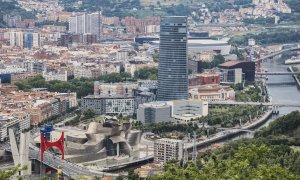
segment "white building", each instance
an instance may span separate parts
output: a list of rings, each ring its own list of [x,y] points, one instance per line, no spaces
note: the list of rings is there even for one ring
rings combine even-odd
[[[39,48],[40,46],[40,35],[39,33],[29,32],[15,31],[12,31],[10,32],[9,33],[10,46],[12,47],[16,47],[32,49],[33,48]]]
[[[154,161],[156,162],[165,163],[171,160],[179,160],[183,159],[183,148],[184,146],[182,141],[180,140],[164,138],[163,139],[159,139],[154,142]]]
[[[208,114],[208,104],[206,101],[196,100],[176,100],[172,101],[167,101],[165,102],[163,101],[140,104],[139,107],[137,111],[137,120],[143,123],[152,123],[171,122],[171,121],[179,123],[187,123],[192,122],[198,118],[209,115]]]
[[[101,28],[101,12],[96,12],[94,13],[88,14],[84,13],[79,15],[76,15],[69,17],[69,31],[70,33],[81,34],[95,34],[97,37],[98,40],[100,38]]]
[[[143,124],[167,122],[169,122],[173,120],[171,114],[171,105],[170,105],[165,102],[149,102],[151,103],[146,103],[139,105],[139,107],[137,111],[137,120],[143,123]]]
[[[22,64],[22,68],[26,69],[28,73],[29,72],[36,73],[41,73],[45,71],[46,71],[47,65],[47,63],[40,61],[24,61]]]
[[[47,72],[43,72],[43,78],[45,78],[45,81],[59,80],[60,81],[67,81],[67,74],[66,70],[64,73],[57,73],[50,71],[52,72],[45,73]]]
[[[151,34],[155,33],[159,33],[160,31],[160,26],[158,25],[147,25],[145,28],[145,33]]]
[[[181,123],[188,123],[192,122],[198,118],[209,115],[208,114],[208,102],[200,100],[173,100],[175,101],[170,101],[166,102],[172,107],[172,116],[176,122]]]

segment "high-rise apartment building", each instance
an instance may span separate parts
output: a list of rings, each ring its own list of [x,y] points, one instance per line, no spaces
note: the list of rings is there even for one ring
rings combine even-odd
[[[13,32],[9,32],[10,44],[11,47],[16,47],[32,49],[32,48],[36,48],[40,47],[40,35],[39,33],[29,32],[15,31],[11,31]]]
[[[171,139],[167,138],[161,138],[163,139],[159,139],[154,142],[154,161],[157,162],[165,163],[171,160],[179,160],[183,159],[183,145],[182,140]]]
[[[70,17],[69,20],[69,31],[70,33],[81,34],[93,34],[97,36],[97,40],[98,39],[100,38],[101,24],[101,12],[99,11],[94,13],[89,14],[83,13],[85,14],[75,15]]]
[[[167,17],[161,17],[160,34],[160,43],[159,47],[160,55],[159,59],[158,80],[158,91],[157,100],[160,101],[187,99],[188,97],[188,73],[187,64],[188,66],[187,57],[187,18],[182,16],[171,16]]]

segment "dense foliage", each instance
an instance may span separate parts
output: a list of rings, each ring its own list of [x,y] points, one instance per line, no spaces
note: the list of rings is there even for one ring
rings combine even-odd
[[[1,2],[0,5],[0,27],[5,27],[6,25],[4,21],[3,20],[3,15],[4,15],[8,14],[13,16],[15,15],[19,15],[23,18],[21,19],[34,18],[35,18],[35,12],[29,12],[25,10],[18,6],[18,4],[16,0],[11,0],[11,2]]]
[[[60,0],[60,3],[63,4],[65,11],[74,12],[72,11],[79,12],[84,12],[82,11],[89,12],[94,12],[98,11],[102,9],[104,15],[107,16],[114,16],[121,17],[132,16],[131,9],[135,8],[139,9],[140,5],[140,4],[139,0],[100,0],[102,1],[96,0],[89,0],[81,1],[81,3],[77,3],[80,1],[76,0]]]
[[[137,79],[145,79],[156,80],[157,78],[158,69],[155,67],[145,67],[143,68],[142,68],[138,70],[134,73],[134,77]]]
[[[282,117],[271,123],[270,124],[268,127],[263,129],[256,134],[256,136],[267,137],[265,136],[274,135],[284,135],[288,134],[289,136],[298,135],[299,137],[300,131],[299,126],[300,128],[300,113],[299,111],[295,111],[291,113]]]
[[[300,13],[300,0],[284,0],[284,2],[288,4],[288,5],[292,10],[292,12],[296,12]]]
[[[221,55],[217,55],[213,57],[215,58],[210,62],[201,62],[201,68],[204,69],[210,69],[216,67],[220,64],[224,63],[225,62],[225,58]]]
[[[231,44],[238,45],[247,45],[248,41],[248,39],[252,38],[255,39],[257,44],[265,45],[270,44],[274,44],[281,43],[279,44],[290,43],[296,43],[300,41],[300,31],[298,30],[288,30],[284,29],[286,30],[278,30],[274,31],[264,32],[257,34],[249,34],[241,36],[237,36],[230,39],[229,43]]]
[[[167,179],[174,179],[178,180],[189,179],[254,179],[296,179],[300,178],[300,176],[290,170],[288,165],[282,165],[274,159],[278,154],[281,150],[274,151],[271,147],[264,144],[258,145],[252,144],[242,146],[244,145],[239,146],[237,150],[232,151],[233,154],[230,156],[228,151],[224,152],[229,155],[228,157],[212,155],[201,158],[201,161],[197,161],[197,164],[189,163],[182,169],[179,165],[175,164],[169,164],[165,166],[165,172],[162,174],[155,177],[154,179],[160,180]],[[291,156],[292,162],[291,160],[292,165],[296,164],[295,161],[299,160],[299,153],[293,153],[288,154]],[[284,148],[283,152],[285,153]]]
[[[263,17],[259,17],[255,19],[251,18],[247,18],[243,19],[243,21],[246,25],[251,24],[258,24],[262,25],[273,24],[275,23],[275,19],[273,17],[269,17],[265,18]]]
[[[251,118],[253,118],[264,113],[265,107],[261,106],[257,106],[239,105],[226,105],[228,106],[222,105],[215,105],[213,106],[209,106],[209,112],[208,116],[204,117],[202,117],[198,120],[201,122],[204,122],[211,126],[232,127],[239,125],[240,125],[240,120],[242,124],[243,124],[249,121],[251,116]]]
[[[256,134],[255,139],[244,139],[232,142],[224,147],[216,150],[207,152],[199,156],[197,161],[194,163],[190,162],[184,165],[183,163],[169,163],[164,166],[164,173],[161,174],[154,177],[154,179],[203,179],[284,179],[288,179],[292,180],[296,179],[300,179],[300,151],[299,153],[300,140],[299,136],[300,134],[297,130],[300,126],[300,112],[297,111],[276,120],[267,128]]]
[[[13,175],[14,175],[18,172],[22,170],[26,170],[27,168],[27,166],[25,166],[21,168],[21,166],[19,163],[16,167],[8,169],[9,170],[0,170],[0,179],[3,180],[11,179]],[[15,177],[15,179],[22,179],[22,177]]]
[[[131,78],[131,74],[123,72],[121,73],[112,73],[105,75],[104,75],[101,76],[97,79],[106,83],[114,83],[128,81],[135,81]]]
[[[75,92],[77,93],[77,97],[80,98],[86,96],[90,94],[93,94],[93,89],[94,81],[90,79],[73,79],[66,82],[64,81],[60,81],[56,80],[47,82],[42,76],[38,76],[24,81],[15,83],[15,84],[20,90],[29,91],[33,88],[46,88],[51,92],[61,92],[59,93]]]
[[[236,91],[235,96],[235,100],[241,102],[261,102],[263,101],[263,97],[261,96],[262,90],[260,89],[264,87],[259,87],[259,86],[255,84],[255,85],[248,88],[242,88],[241,90],[235,89]]]

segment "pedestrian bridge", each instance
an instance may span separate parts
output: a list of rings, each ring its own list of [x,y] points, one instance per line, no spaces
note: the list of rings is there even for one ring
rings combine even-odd
[[[270,106],[287,107],[300,107],[300,101],[299,103],[289,102],[278,102],[274,103],[268,102],[264,103],[260,102],[244,102],[228,101],[210,101],[209,104],[214,105],[257,105]]]
[[[259,76],[274,75],[296,75],[300,74],[300,72],[258,72],[255,74]]]
[[[238,130],[242,132],[255,132],[255,131],[247,129],[239,128],[217,128],[217,130],[225,131],[228,130]]]

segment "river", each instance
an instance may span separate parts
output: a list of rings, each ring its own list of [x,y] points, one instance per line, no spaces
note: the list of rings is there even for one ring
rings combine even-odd
[[[296,83],[292,76],[288,75],[285,75],[281,76],[268,76],[267,85],[269,94],[272,98],[272,101],[275,103],[283,102],[300,103],[300,91],[296,84]],[[268,72],[283,72],[287,71],[288,65],[284,65],[284,61],[289,57],[284,57],[286,58],[275,58],[271,60],[268,60],[262,63],[263,68],[268,70]],[[259,129],[268,126],[268,124],[277,118],[284,115],[296,110],[300,110],[300,108],[294,107],[280,107],[279,110],[279,115],[275,116],[272,116],[268,121],[258,128]],[[235,140],[242,138],[252,138],[254,133],[245,133],[231,139],[230,141]]]

